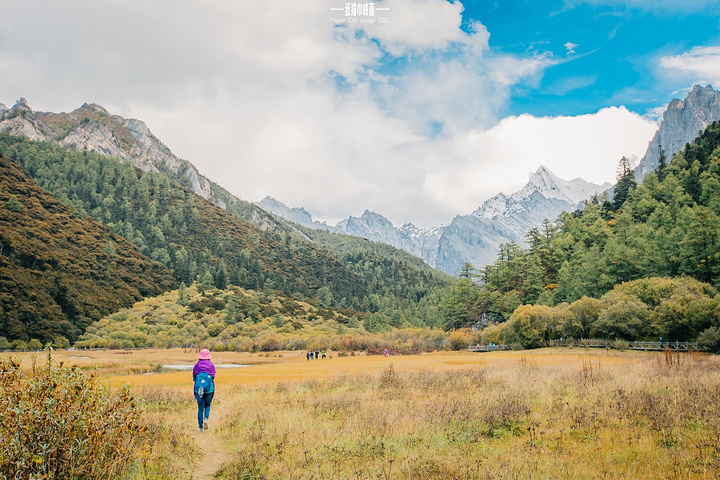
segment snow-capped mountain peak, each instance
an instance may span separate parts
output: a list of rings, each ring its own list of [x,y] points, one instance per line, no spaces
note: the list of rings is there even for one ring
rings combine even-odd
[[[508,216],[526,208],[527,200],[538,193],[547,199],[554,199],[562,201],[572,206],[577,205],[597,193],[607,190],[611,185],[607,183],[599,185],[577,178],[570,180],[565,180],[558,177],[545,166],[540,166],[536,172],[531,176],[527,183],[521,190],[510,195],[500,193],[485,201],[473,214],[478,217],[488,219],[498,216]]]

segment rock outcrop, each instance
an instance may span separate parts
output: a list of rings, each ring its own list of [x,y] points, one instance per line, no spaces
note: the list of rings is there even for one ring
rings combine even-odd
[[[705,86],[695,85],[684,100],[672,99],[664,113],[660,127],[651,141],[645,154],[636,168],[636,178],[639,182],[651,171],[658,167],[660,146],[664,149],[668,164],[673,155],[680,151],[711,123],[720,120],[720,93],[710,85]]]

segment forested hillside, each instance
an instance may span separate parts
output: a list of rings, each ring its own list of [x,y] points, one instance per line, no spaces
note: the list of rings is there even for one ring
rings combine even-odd
[[[525,251],[513,243],[504,245],[496,261],[478,274],[482,287],[475,286],[473,269],[469,266],[445,303],[446,327],[451,328],[482,319],[500,321],[510,317],[519,305],[528,304],[553,306],[576,302],[584,298],[600,298],[621,283],[642,279],[688,277],[704,283],[706,287],[695,287],[694,291],[703,291],[711,300],[716,297],[715,287],[720,281],[720,124],[714,122],[668,164],[664,158],[657,170],[647,175],[642,184],[638,185],[626,159],[620,162],[614,200],[596,196],[584,209],[561,215],[556,226],[548,223],[541,229],[531,231],[528,237],[529,248]],[[624,334],[614,333],[618,338],[671,336],[685,341],[698,335],[698,328],[672,329],[656,323],[655,328],[649,327]],[[719,321],[720,309],[703,322],[704,329]],[[567,334],[609,334],[613,332],[584,330]],[[679,306],[678,316],[683,316],[689,306]],[[544,334],[562,336],[562,330]],[[668,296],[678,292],[672,289],[665,292]],[[641,310],[649,305],[638,306]]]
[[[314,301],[321,295],[325,303],[377,314],[380,322],[390,327],[439,325],[439,291],[448,284],[448,278],[408,255],[391,248],[368,242],[344,248],[330,247],[331,242],[314,242],[293,230],[274,232],[264,231],[242,220],[235,215],[206,201],[173,181],[164,172],[143,172],[116,158],[85,151],[76,151],[46,142],[36,142],[0,134],[0,153],[17,161],[38,183],[74,209],[74,215],[80,219],[88,215],[110,228],[115,235],[127,238],[143,253],[171,269],[178,284],[203,280],[221,289],[233,285],[249,289],[274,290]]]
[[[451,340],[467,343],[465,337],[454,337],[436,329],[395,329],[380,321],[378,314],[367,313],[331,306],[321,302],[317,305],[284,296],[278,292],[248,290],[232,286],[222,291],[202,282],[135,303],[133,307],[112,314],[91,325],[75,345],[79,348],[162,348],[206,345],[214,351],[264,351],[310,349],[315,350],[330,349],[334,351],[369,350],[380,353],[384,347],[391,348],[394,353],[416,353],[443,348],[452,348]]]
[[[372,313],[379,313],[390,326],[399,327],[410,325],[418,327],[441,327],[440,320],[439,304],[444,294],[445,288],[451,284],[452,277],[428,266],[422,259],[392,246],[349,235],[339,234],[297,226],[308,238],[327,249],[352,272],[369,281],[372,294],[366,298],[360,309]]]
[[[89,324],[110,313],[129,306],[145,297],[157,295],[173,286],[175,282],[167,268],[143,255],[129,242],[88,217],[80,218],[72,214],[72,209],[60,202],[30,179],[25,171],[14,162],[0,155],[0,335],[11,341],[25,342],[32,339],[43,342],[57,341],[61,344],[74,341]]]

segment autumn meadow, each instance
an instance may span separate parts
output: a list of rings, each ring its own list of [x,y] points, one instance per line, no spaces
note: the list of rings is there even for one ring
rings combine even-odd
[[[544,349],[527,352],[441,352],[407,356],[328,353],[326,360],[307,360],[304,352],[246,353],[220,352],[212,354],[215,365],[243,365],[218,369],[217,386],[208,432],[198,433],[190,371],[174,369],[191,367],[197,354],[193,350],[160,350],[51,352],[54,367],[87,374],[111,394],[127,393],[136,406],[135,435],[125,441],[119,478],[138,479],[327,479],[539,479],[562,478],[585,479],[713,479],[720,473],[720,363],[715,356],[698,353],[654,353],[583,349]],[[22,373],[49,368],[45,352],[39,353],[33,368],[33,354],[12,355]],[[10,435],[7,400],[3,404],[2,435]],[[3,357],[3,383],[9,384],[8,357]],[[16,452],[2,451],[5,461],[23,448],[16,446]],[[30,461],[49,462],[37,452]],[[33,478],[54,478],[48,473]]]

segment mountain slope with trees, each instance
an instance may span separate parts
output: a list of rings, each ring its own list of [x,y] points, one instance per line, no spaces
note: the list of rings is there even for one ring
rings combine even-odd
[[[265,232],[195,195],[160,172],[142,172],[116,158],[85,151],[79,152],[44,142],[36,142],[10,137],[0,137],[0,151],[23,166],[40,185],[52,192],[62,201],[71,204],[79,218],[88,215],[110,227],[115,234],[123,236],[135,244],[141,252],[171,268],[178,281],[187,284],[208,273],[220,289],[228,282],[251,288],[261,288],[268,280],[274,283],[275,289],[312,296],[319,287],[328,286],[337,296],[352,296],[353,289],[364,290],[364,282],[356,278],[323,250],[285,235],[277,235]]]
[[[61,344],[74,341],[89,324],[110,313],[129,306],[147,296],[154,296],[173,287],[175,283],[171,273],[166,267],[142,255],[130,242],[88,217],[80,218],[72,214],[72,209],[60,202],[36,184],[19,165],[0,155],[0,335],[8,340],[24,342],[34,339],[41,342],[57,341]]]
[[[525,250],[512,243],[504,245],[496,261],[477,274],[468,267],[462,288],[456,285],[454,294],[445,299],[445,326],[451,328],[484,318],[500,322],[519,314],[519,306],[532,304],[552,307],[603,298],[626,282],[649,281],[654,284],[670,279],[685,277],[706,286],[693,288],[711,299],[716,299],[715,287],[720,283],[720,124],[715,122],[673,158],[669,165],[660,164],[657,170],[646,175],[643,182],[638,185],[626,161],[621,161],[618,170],[618,183],[614,200],[596,196],[584,209],[562,214],[556,225],[546,224],[528,235],[529,248]],[[671,335],[680,340],[695,338],[700,334],[697,328],[671,328],[657,321],[653,327],[636,330],[631,334],[612,334],[620,338]],[[627,314],[626,323],[642,320],[644,308],[656,308],[641,301],[645,306],[631,302],[623,305],[636,313]],[[720,313],[709,307],[711,311],[702,328],[716,328]],[[564,334],[604,334],[601,330],[585,329]],[[683,284],[666,292],[669,297],[690,288]],[[691,308],[687,301],[677,312],[680,317]],[[476,274],[480,278],[481,287],[472,282]],[[453,308],[464,315],[459,323]],[[688,293],[688,298],[701,298],[695,293]]]
[[[174,155],[166,145],[153,135],[144,122],[111,114],[100,105],[87,103],[69,113],[42,112],[33,110],[22,97],[14,106],[0,115],[0,131],[34,140],[45,140],[73,149],[90,151],[106,155],[112,155],[129,162],[142,171],[165,173],[168,177],[210,202],[265,230],[281,230],[285,228],[276,218],[253,204],[237,198],[219,185],[203,176],[193,164]]]
[[[329,304],[375,314],[381,327],[422,326],[440,325],[437,307],[440,291],[448,282],[448,278],[409,255],[386,246],[366,242],[361,246],[342,241],[326,242],[312,241],[292,226],[282,231],[265,231],[206,201],[175,182],[163,172],[143,172],[116,158],[85,151],[76,151],[47,142],[39,142],[0,134],[0,152],[18,161],[37,182],[73,208],[75,216],[82,218],[88,215],[110,228],[115,235],[127,238],[143,253],[171,269],[178,284],[204,280],[221,289],[230,284],[249,289],[278,291],[318,302],[320,297]]]
[[[231,286],[223,291],[205,283],[195,283],[137,303],[130,308],[118,311],[89,326],[86,332],[74,345],[78,348],[163,348],[205,345],[215,351],[325,350],[341,351],[364,350],[380,354],[385,346],[395,353],[417,353],[445,348],[465,348],[472,338],[462,335],[446,334],[439,329],[391,328],[378,321],[377,315],[328,305],[323,302],[316,305],[282,295],[279,291],[253,291]]]

